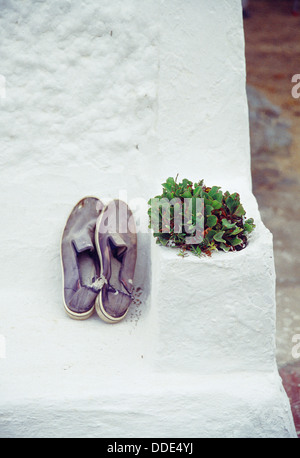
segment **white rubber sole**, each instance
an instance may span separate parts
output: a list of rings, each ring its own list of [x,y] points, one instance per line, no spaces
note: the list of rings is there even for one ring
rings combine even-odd
[[[89,318],[94,313],[95,309],[95,303],[93,306],[88,312],[81,313],[77,313],[68,308],[64,300],[64,308],[69,317],[76,320],[84,320]]]
[[[128,308],[127,311],[120,317],[113,317],[106,312],[103,306],[102,299],[102,293],[100,290],[100,292],[96,299],[95,304],[95,308],[98,315],[101,319],[107,323],[113,324],[119,322],[124,319],[128,312]]]

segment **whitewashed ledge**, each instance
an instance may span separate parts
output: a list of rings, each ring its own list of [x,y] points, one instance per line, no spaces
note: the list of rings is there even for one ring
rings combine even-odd
[[[84,322],[73,321],[66,316],[61,304],[61,290],[50,290],[46,295],[32,284],[15,291],[1,290],[3,316],[0,329],[6,340],[6,358],[0,358],[1,409],[0,430],[1,437],[183,437],[296,437],[288,399],[278,374],[275,359],[275,281],[271,235],[253,211],[257,227],[247,248],[237,253],[214,253],[212,257],[198,258],[192,255],[183,259],[178,257],[175,250],[157,246],[151,234],[144,234],[151,246],[151,291],[143,291],[141,305],[133,304],[128,317],[117,325],[108,325],[95,316]]]
[[[276,319],[275,282],[272,235],[260,221],[256,221],[257,227],[250,236],[248,245],[244,250],[225,253],[220,251],[214,252],[210,256],[197,257],[193,253],[181,258],[178,249],[159,246],[152,242],[152,312],[155,316],[154,320],[158,325],[158,348],[159,356],[157,363],[161,370],[176,370],[180,364],[181,369],[203,373],[213,373],[235,371],[269,371],[275,368],[275,323]]]
[[[217,395],[218,405],[215,412],[215,416],[227,412],[227,425],[220,435],[226,435],[226,427],[231,431],[229,435],[235,437],[245,436],[260,437],[296,437],[288,400],[278,373],[275,355],[276,306],[275,295],[275,276],[272,235],[262,222],[258,212],[254,211],[256,224],[256,229],[250,236],[248,245],[243,251],[226,253],[214,252],[211,257],[197,257],[191,254],[183,258],[178,255],[179,250],[152,244],[152,321],[157,333],[156,344],[155,365],[160,372],[168,374],[173,372],[190,374],[191,379],[199,377],[199,391],[204,379],[211,382],[206,385],[207,392],[202,400],[204,406],[209,405],[214,410],[212,399]],[[208,434],[213,435],[217,434],[218,426],[210,421],[209,426],[199,425],[202,432],[210,428]],[[247,203],[255,211],[254,197],[248,196]],[[194,420],[201,422],[202,414],[195,414]],[[216,385],[221,392],[215,393]]]
[[[225,438],[262,437],[287,438],[296,437],[293,430],[293,423],[278,376],[274,373],[244,372],[229,374],[216,374],[212,377],[193,374],[165,374],[132,372],[129,378],[120,373],[113,376],[108,382],[99,376],[97,384],[86,386],[87,376],[78,374],[74,385],[74,377],[64,377],[64,381],[69,387],[52,396],[34,396],[1,404],[1,437],[60,437],[155,438],[201,438],[206,437]]]

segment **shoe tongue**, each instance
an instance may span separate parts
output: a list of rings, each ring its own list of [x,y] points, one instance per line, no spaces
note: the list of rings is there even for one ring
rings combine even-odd
[[[110,235],[110,243],[113,253],[114,256],[118,259],[122,258],[127,249],[127,246],[125,242],[118,232]]]
[[[77,237],[73,239],[73,243],[77,252],[80,253],[84,252],[85,251],[94,251],[94,246],[91,239],[88,235],[89,234],[82,234]]]

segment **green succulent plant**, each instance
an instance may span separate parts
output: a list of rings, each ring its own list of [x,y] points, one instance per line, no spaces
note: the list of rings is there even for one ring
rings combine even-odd
[[[208,187],[204,185],[203,180],[194,183],[184,178],[179,184],[176,178],[169,177],[163,185],[162,194],[150,199],[148,203],[149,227],[155,230],[153,234],[158,244],[181,248],[179,253],[182,257],[188,251],[200,256],[204,254],[209,256],[214,250],[233,251],[239,251],[246,247],[248,242],[248,235],[254,230],[255,226],[253,218],[246,219],[246,213],[240,201],[240,197],[237,192],[230,194],[227,190],[224,194],[219,186]],[[176,227],[177,221],[175,217],[176,212],[180,215],[182,223],[187,212],[186,204],[187,200],[193,204],[189,221],[182,225],[179,231]],[[187,241],[197,223],[202,225],[201,242],[192,243]],[[203,199],[202,213],[196,210],[195,199]],[[172,205],[168,205],[171,201]]]

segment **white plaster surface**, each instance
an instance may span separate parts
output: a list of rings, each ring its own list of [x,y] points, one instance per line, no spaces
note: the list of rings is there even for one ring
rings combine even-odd
[[[162,0],[155,2],[140,0],[87,2],[13,0],[0,3],[0,72],[6,79],[6,97],[0,99],[0,180],[2,189],[0,230],[2,259],[1,266],[0,437],[209,437],[294,437],[295,433],[288,401],[277,372],[274,354],[275,321],[273,252],[271,236],[262,224],[255,200],[251,192],[250,162],[241,7],[239,0],[212,2],[208,0]],[[60,239],[66,218],[74,204],[85,195],[96,195],[105,201],[119,197],[127,200],[136,212],[137,224],[147,226],[145,202],[160,191],[160,184],[169,176],[185,177],[240,192],[248,217],[253,216],[258,226],[247,249],[240,253],[218,254],[208,259],[180,258],[173,252],[156,247],[148,230],[138,234],[139,248],[135,285],[141,288],[141,305],[136,299],[126,320],[113,327],[94,316],[86,322],[73,321],[63,311],[61,290]]]
[[[271,233],[260,223],[250,238],[247,248],[239,252],[231,252],[227,253],[217,252],[210,257],[199,258],[192,255],[184,259],[177,255],[178,250],[152,245],[153,273],[153,283],[152,298],[157,307],[157,321],[159,330],[158,351],[161,353],[157,363],[162,371],[176,370],[179,361],[184,370],[205,373],[213,373],[234,371],[271,371],[275,369],[275,290],[274,283],[275,275]]]

